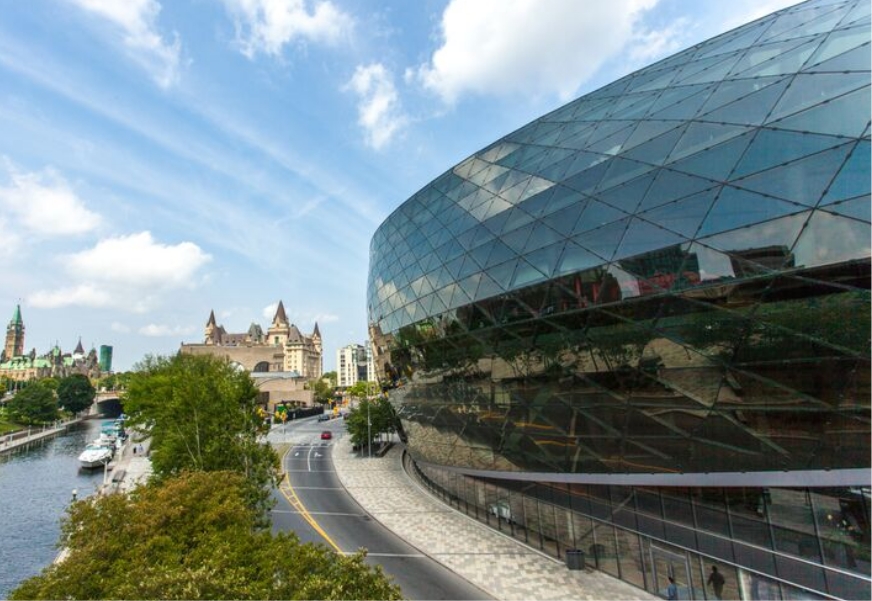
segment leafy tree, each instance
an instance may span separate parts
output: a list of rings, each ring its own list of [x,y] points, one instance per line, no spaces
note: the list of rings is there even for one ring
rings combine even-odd
[[[338,377],[336,371],[330,371],[323,374],[322,379],[329,380],[330,386],[334,389],[338,386]]]
[[[360,402],[357,407],[353,408],[346,418],[346,428],[349,433],[352,445],[366,447],[370,445],[380,435],[394,431],[396,422],[395,412],[389,401],[382,396],[374,400],[365,399]],[[371,426],[367,424],[371,421]]]
[[[10,594],[12,599],[370,599],[401,599],[399,588],[389,582],[380,567],[367,567],[362,551],[350,556],[335,555],[323,545],[301,544],[294,533],[273,534],[253,527],[257,517],[245,500],[247,483],[240,474],[231,472],[187,472],[166,480],[162,485],[151,484],[137,489],[132,495],[107,495],[74,503],[61,527],[68,554],[63,562],[49,566],[41,574],[23,582]]]
[[[56,377],[52,376],[44,377],[40,381],[43,386],[55,392],[57,391],[59,385],[59,381]]]
[[[308,383],[309,389],[313,391],[314,395],[315,401],[321,404],[325,404],[332,400],[332,396],[333,390],[329,383],[323,379],[317,379],[311,381]]]
[[[57,390],[58,403],[66,410],[75,414],[80,412],[91,406],[96,395],[96,392],[88,377],[83,374],[73,374],[60,380]]]
[[[265,428],[263,419],[258,415],[257,390],[247,371],[238,370],[226,360],[214,357],[177,354],[173,358],[147,356],[130,379],[122,400],[126,411],[131,417],[130,425],[151,436],[150,453],[154,477],[159,481],[187,471],[214,471],[229,470],[242,474],[248,484],[248,499],[252,506],[258,508],[264,526],[268,523],[266,511],[272,502],[268,486],[277,483],[279,460],[272,448],[258,439]]]
[[[56,420],[58,416],[58,405],[54,391],[40,381],[34,381],[18,392],[7,404],[8,411],[13,420],[26,425],[44,424]]]

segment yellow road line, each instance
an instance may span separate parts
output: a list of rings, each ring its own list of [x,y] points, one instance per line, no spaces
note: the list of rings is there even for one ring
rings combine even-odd
[[[290,482],[287,471],[283,480],[279,487],[279,490],[291,506],[298,511],[303,518],[328,544],[334,548],[337,553],[341,554],[345,553],[340,548],[327,534],[314,519],[305,507],[299,498]],[[285,459],[291,449],[289,447],[282,459],[282,465],[284,469]],[[286,485],[287,489],[282,485]]]

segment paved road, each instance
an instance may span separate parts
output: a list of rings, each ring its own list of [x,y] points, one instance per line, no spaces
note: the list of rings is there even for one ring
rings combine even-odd
[[[423,554],[370,517],[347,492],[339,481],[330,456],[333,441],[344,435],[343,421],[318,422],[312,418],[277,427],[270,434],[270,441],[290,443],[291,447],[282,460],[287,476],[276,494],[278,502],[272,513],[273,529],[294,530],[302,541],[325,544],[340,553],[352,553],[363,547],[368,550],[367,563],[381,565],[400,587],[406,599],[492,599],[488,595],[438,562]],[[325,430],[331,431],[335,438],[330,441],[322,441],[319,434]]]

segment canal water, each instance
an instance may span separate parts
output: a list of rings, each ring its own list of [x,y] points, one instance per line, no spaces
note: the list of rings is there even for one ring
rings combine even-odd
[[[77,458],[88,442],[98,437],[102,424],[113,420],[90,420],[74,426],[65,434],[0,457],[0,583],[0,599],[8,598],[8,594],[23,580],[38,573],[53,561],[58,552],[57,544],[60,531],[60,520],[69,504],[74,488],[80,498],[92,495],[102,483],[103,470],[81,470]]]

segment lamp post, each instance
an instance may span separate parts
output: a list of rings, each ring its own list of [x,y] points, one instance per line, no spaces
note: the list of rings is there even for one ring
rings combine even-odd
[[[368,456],[371,460],[371,430],[370,407],[370,401],[371,400],[367,399],[367,415],[368,437]]]

